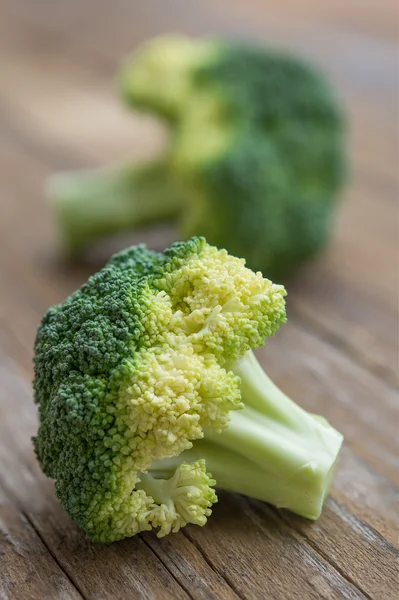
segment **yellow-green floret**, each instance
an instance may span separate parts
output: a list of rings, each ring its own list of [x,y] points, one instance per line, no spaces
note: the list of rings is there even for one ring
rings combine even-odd
[[[194,238],[187,242],[175,244],[161,255],[142,246],[134,247],[114,256],[106,266],[60,305],[50,308],[39,327],[35,345],[35,399],[39,406],[40,427],[34,442],[37,456],[45,473],[54,479],[57,494],[68,513],[93,540],[109,542],[157,527],[159,536],[164,535],[189,523],[204,524],[216,499],[213,480],[203,458],[181,463],[163,479],[150,474],[153,463],[176,457],[192,448],[193,441],[203,438],[205,429],[220,434],[229,425],[229,412],[243,408],[239,377],[229,366],[274,333],[285,318],[284,289],[246,268],[243,261],[207,244],[203,238]]]

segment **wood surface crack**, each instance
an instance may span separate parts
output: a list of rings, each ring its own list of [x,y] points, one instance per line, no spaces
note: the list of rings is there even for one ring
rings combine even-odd
[[[188,596],[191,600],[195,600],[190,591],[175,575],[173,572],[153,548],[147,541],[144,536],[139,534],[140,538],[143,542],[160,562],[167,571],[176,582]]]
[[[121,599],[139,597],[204,598],[240,598],[343,598],[352,600],[397,598],[396,500],[397,496],[397,397],[396,280],[397,230],[393,224],[397,186],[393,124],[397,108],[394,76],[396,44],[393,10],[385,5],[363,11],[342,0],[320,9],[319,3],[291,3],[293,11],[277,8],[266,21],[261,2],[228,4],[206,0],[203,6],[185,12],[181,0],[155,11],[149,2],[133,9],[125,0],[116,0],[112,12],[100,11],[93,21],[93,0],[59,3],[43,0],[34,6],[21,0],[5,0],[0,24],[5,86],[0,93],[0,129],[3,172],[1,207],[4,214],[2,277],[4,303],[0,312],[0,345],[18,366],[13,374],[4,361],[1,374],[0,492],[5,496],[3,531],[10,558],[0,576],[0,589],[6,576],[13,598],[42,597]],[[287,336],[276,340],[276,351],[265,351],[289,396],[305,396],[306,407],[326,415],[346,437],[340,467],[322,518],[314,524],[260,501],[226,493],[226,506],[216,511],[205,531],[191,526],[170,540],[157,540],[150,534],[140,534],[137,545],[127,543],[88,553],[82,537],[73,538],[66,520],[63,526],[46,496],[33,506],[32,498],[42,494],[29,438],[33,431],[32,392],[19,384],[32,378],[32,335],[49,299],[58,298],[81,280],[91,265],[55,276],[46,256],[57,238],[43,205],[42,183],[52,172],[92,167],[131,150],[130,135],[117,113],[118,96],[110,85],[122,56],[133,47],[175,25],[189,35],[201,35],[210,30],[231,30],[300,51],[330,75],[346,112],[350,167],[347,187],[341,197],[336,229],[325,257],[289,285]]]
[[[17,508],[20,514],[30,526],[50,555],[57,566],[72,586],[84,600],[89,600],[82,591],[78,585],[71,577],[59,561],[36,526],[34,522],[20,504],[19,500],[12,491],[11,492],[5,482],[0,477],[0,485],[4,494],[11,500],[14,500]]]
[[[244,497],[243,500],[249,512],[256,516],[258,511],[263,515],[271,515],[278,520],[278,522],[296,538],[299,536],[302,540],[305,547],[307,546],[309,551],[316,557],[314,558],[322,559],[326,562],[328,566],[338,573],[342,580],[351,586],[365,598],[368,600],[375,600],[356,583],[350,575],[349,575],[330,558],[326,552],[321,549],[318,545],[290,523],[286,521],[277,508],[271,505],[260,502],[251,498]],[[263,528],[262,524],[258,525]]]
[[[322,342],[331,346],[353,362],[359,367],[369,372],[392,391],[397,392],[397,373],[392,372],[390,368],[374,363],[367,359],[357,347],[351,344],[345,339],[320,325],[318,321],[306,315],[306,317],[297,307],[293,306],[290,309],[290,319],[298,328]]]
[[[74,587],[84,600],[88,600],[88,598],[83,592],[79,585],[73,579],[68,572],[62,565],[58,559],[56,555],[48,545],[45,539],[42,535],[39,530],[35,525],[34,521],[30,518],[27,512],[21,509],[21,513],[28,522],[39,538],[57,565],[71,584]]]
[[[183,530],[182,531],[183,534],[196,549],[201,555],[204,560],[207,564],[218,576],[222,578],[232,591],[242,600],[247,600],[245,598],[232,580],[215,567],[210,559],[204,552],[201,547],[187,531]]]
[[[314,541],[310,538],[302,531],[294,526],[285,519],[277,508],[269,506],[270,511],[289,529],[299,535],[314,552],[320,556],[334,569],[340,574],[340,576],[358,590],[368,600],[376,600],[371,596],[347,573]]]
[[[364,533],[367,534],[367,537],[372,537],[374,543],[376,543],[384,549],[384,551],[391,553],[397,558],[399,558],[399,554],[398,549],[394,546],[383,536],[375,529],[370,525],[366,523],[355,514],[344,506],[343,504],[334,498],[330,498],[330,502],[340,509],[341,512],[345,511],[349,516]]]
[[[339,573],[343,579],[349,583],[360,592],[363,596],[369,600],[376,600],[357,584],[353,578],[349,575],[334,561],[315,543],[306,536],[301,534],[300,534],[304,539],[308,545],[324,559],[327,563]]]

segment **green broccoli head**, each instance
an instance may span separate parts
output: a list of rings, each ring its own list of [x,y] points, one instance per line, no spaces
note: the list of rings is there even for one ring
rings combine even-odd
[[[272,335],[285,319],[284,290],[246,268],[243,261],[209,245],[201,238],[175,244],[162,255],[140,246],[132,248],[113,257],[109,264],[60,305],[49,309],[38,330],[35,346],[35,400],[39,405],[40,427],[34,442],[37,456],[45,473],[55,479],[56,492],[68,513],[95,541],[113,541],[158,526],[160,535],[175,531],[187,523],[204,524],[216,497],[212,486],[216,483],[207,472],[204,458],[179,463],[166,478],[154,478],[149,471],[153,462],[178,456],[192,447],[193,441],[202,438],[206,429],[218,435],[229,425],[229,412],[242,408],[240,378],[228,367],[250,349],[261,345],[266,337]]]
[[[252,269],[260,269],[269,277],[284,277],[292,272],[299,263],[316,253],[327,240],[331,210],[344,176],[343,126],[341,112],[329,87],[320,73],[295,57],[270,49],[249,45],[219,41],[188,40],[184,38],[165,38],[149,44],[127,61],[121,76],[124,97],[134,106],[147,108],[160,116],[168,116],[175,128],[170,150],[171,168],[187,191],[187,201],[181,211],[181,227],[185,235],[199,234],[239,256],[245,256]],[[177,70],[171,55],[184,58]]]
[[[120,85],[124,99],[133,107],[150,111],[168,122],[171,129],[170,141],[161,159],[161,177],[158,162],[155,180],[152,165],[127,167],[129,181],[126,185],[126,170],[87,175],[81,179],[56,178],[52,192],[63,229],[70,247],[77,251],[94,237],[160,219],[173,218],[179,220],[182,236],[204,235],[210,242],[246,259],[248,265],[272,278],[286,278],[305,260],[314,255],[326,243],[331,225],[331,213],[345,174],[344,125],[340,107],[324,77],[315,69],[292,55],[259,45],[223,40],[192,39],[176,36],[156,39],[147,43],[127,60],[120,72]]]

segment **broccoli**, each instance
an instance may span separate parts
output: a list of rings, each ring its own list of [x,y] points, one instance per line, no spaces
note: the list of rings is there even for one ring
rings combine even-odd
[[[304,261],[317,253],[327,242],[336,197],[345,177],[344,126],[340,108],[323,76],[313,68],[289,54],[252,44],[214,40],[194,40],[182,37],[163,37],[151,41],[125,62],[120,73],[120,87],[124,98],[130,106],[149,111],[164,120],[171,129],[170,140],[162,154],[152,162],[78,174],[61,174],[51,179],[49,191],[68,252],[78,254],[88,244],[97,238],[159,220],[174,219],[179,223],[181,238],[202,234],[211,243],[225,248],[234,255],[245,257],[250,268],[261,271],[269,277],[284,280]]]
[[[159,537],[190,523],[204,525],[217,498],[213,486],[218,486],[276,504],[313,520],[319,517],[343,437],[324,420],[308,413],[291,401],[271,382],[252,352],[285,321],[285,289],[245,267],[246,262],[208,244],[204,238],[192,238],[158,254],[139,244],[113,256],[108,264],[61,304],[50,308],[39,326],[35,344],[35,400],[39,406],[40,426],[33,445],[44,473],[55,480],[56,492],[67,512],[94,541],[109,542],[157,527]]]

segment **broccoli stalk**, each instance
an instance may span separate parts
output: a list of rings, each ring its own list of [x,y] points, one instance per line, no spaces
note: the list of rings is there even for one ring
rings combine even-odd
[[[116,234],[158,220],[168,220],[178,215],[182,202],[181,193],[178,186],[174,184],[170,170],[164,161],[159,160],[147,164],[137,165],[127,165],[110,169],[91,170],[79,173],[65,173],[56,175],[51,178],[48,185],[48,195],[52,200],[53,210],[62,232],[63,243],[70,256],[78,255],[89,244],[105,236]]]
[[[270,379],[257,361],[251,350],[230,369],[241,378],[241,393],[244,409],[231,412],[229,426],[220,434],[205,428],[205,439],[195,442],[193,448],[176,457],[166,460],[154,462],[151,469],[152,477],[167,477],[176,470],[181,462],[190,462],[203,458],[216,481],[218,487],[269,502],[279,508],[288,509],[313,521],[319,517],[327,494],[343,437],[321,417],[306,412],[285,395]]]

